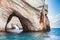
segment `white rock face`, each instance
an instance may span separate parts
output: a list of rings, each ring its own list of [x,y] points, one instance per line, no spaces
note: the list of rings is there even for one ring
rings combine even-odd
[[[10,25],[12,22],[18,24],[19,25],[20,24],[20,27],[22,24],[23,30],[24,31],[38,31],[43,30],[41,31],[45,30],[43,29],[48,30],[44,28],[48,28],[48,26],[50,27],[50,25],[48,25],[50,23],[45,21],[49,20],[47,18],[46,16],[48,15],[45,16],[45,14],[49,13],[48,12],[47,8],[49,7],[47,5],[46,7],[45,0],[1,0],[0,3],[1,1],[0,6],[0,16],[1,14],[0,21],[1,19],[0,24],[1,26],[0,26],[3,31],[3,28],[5,32],[5,28],[8,26],[10,29],[11,25]],[[18,15],[18,17],[20,21],[20,23],[19,23],[18,23],[16,19],[9,22],[7,26],[6,26],[8,19],[10,16],[11,15],[14,13],[17,17]],[[44,24],[42,28],[40,21],[41,16],[40,18],[41,14],[41,12],[43,12],[43,16],[44,16],[43,21],[44,23],[42,24]],[[43,11],[41,10],[43,9]],[[45,20],[46,18],[47,20]],[[43,8],[43,7],[44,7],[45,8]],[[3,15],[2,16],[2,14],[3,14]],[[13,19],[14,19],[14,18],[13,17]],[[2,25],[2,24],[3,24],[4,25]]]
[[[7,28],[12,28],[12,24],[16,25],[20,28],[22,28],[22,26],[19,19],[18,18],[18,17],[13,16],[10,22],[8,23]]]
[[[7,20],[12,11],[10,9],[6,9],[6,8],[0,6],[0,31],[5,31],[5,26],[7,22]]]
[[[42,0],[22,0],[26,2],[32,6],[36,8],[38,8],[40,6],[44,5],[44,2],[46,1]]]

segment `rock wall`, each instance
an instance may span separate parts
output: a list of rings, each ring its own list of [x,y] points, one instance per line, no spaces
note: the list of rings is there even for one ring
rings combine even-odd
[[[12,28],[12,24],[16,25],[20,28],[22,29],[22,26],[19,19],[17,18],[19,17],[13,16],[10,21],[7,25],[8,30],[10,28]]]
[[[7,9],[3,7],[0,7],[0,31],[5,31],[5,28],[8,18],[12,11]],[[9,13],[9,14],[8,15],[8,13]]]
[[[45,3],[45,0],[32,0],[34,1],[30,0],[0,0],[0,11],[1,17],[0,18],[1,22],[0,20],[0,26],[1,24],[0,29],[3,30],[4,28],[4,32],[7,27],[8,22],[9,24],[10,19],[7,18],[11,17],[10,14],[11,16],[14,12],[15,16],[17,16],[18,17],[20,21],[23,28],[23,31],[45,31],[47,29],[50,29],[49,21],[47,15],[48,12],[47,7]],[[43,24],[45,25],[41,26],[40,19],[41,21],[40,17],[41,19],[40,15],[41,17],[41,12],[43,12],[43,16],[44,16],[43,21],[44,23]],[[43,9],[43,11],[41,10]],[[44,10],[43,8],[44,7]],[[2,15],[3,14],[5,15]],[[3,24],[3,25],[2,26],[2,24]],[[48,25],[48,26],[47,27],[47,25]],[[49,30],[47,30],[47,31],[48,31]]]

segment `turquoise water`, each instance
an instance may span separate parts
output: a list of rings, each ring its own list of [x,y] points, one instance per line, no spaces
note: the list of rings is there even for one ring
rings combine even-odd
[[[60,28],[52,28],[50,32],[43,33],[39,32],[23,32],[18,34],[14,33],[6,33],[0,32],[0,40],[60,40]]]

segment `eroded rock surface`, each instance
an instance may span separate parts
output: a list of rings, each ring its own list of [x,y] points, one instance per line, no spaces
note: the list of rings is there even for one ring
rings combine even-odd
[[[13,16],[10,22],[8,23],[7,27],[8,29],[13,27],[12,26],[12,25],[16,25],[20,28],[22,29],[22,26],[19,19],[18,18],[18,17]]]
[[[9,16],[13,14],[18,17],[20,21],[23,28],[23,31],[48,31],[50,30],[50,27],[49,21],[47,15],[48,11],[47,8],[48,10],[48,5],[45,4],[45,0],[0,0],[0,16],[1,14],[0,21],[1,19],[0,24],[0,29],[5,31],[6,29],[7,31],[6,27],[7,29],[7,24],[8,24],[10,20],[10,19],[8,18],[12,16]],[[41,11],[43,14],[44,15],[41,15]],[[41,22],[39,21],[43,20],[43,22]],[[40,16],[41,16],[41,17],[40,18]],[[41,18],[42,18],[42,19],[41,20]],[[49,29],[49,30],[48,30],[48,29]]]

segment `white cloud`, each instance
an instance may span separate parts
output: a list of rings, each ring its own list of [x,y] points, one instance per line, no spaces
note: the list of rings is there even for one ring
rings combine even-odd
[[[60,14],[53,16],[48,16],[49,18],[51,27],[55,27],[54,28],[57,26],[59,27],[56,28],[60,28],[57,24],[58,24],[58,22],[60,19]],[[54,25],[55,25],[56,26],[54,26]]]

